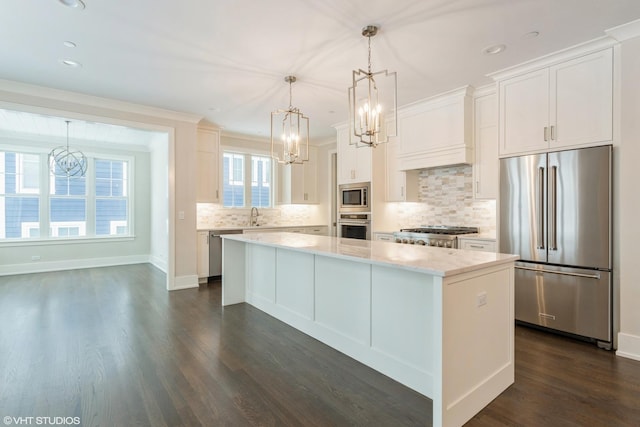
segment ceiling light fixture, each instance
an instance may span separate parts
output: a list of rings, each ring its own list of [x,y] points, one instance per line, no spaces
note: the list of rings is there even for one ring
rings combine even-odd
[[[84,177],[87,169],[87,158],[81,151],[77,150],[72,151],[69,147],[69,127],[70,121],[66,121],[66,146],[59,146],[53,149],[49,154],[50,171],[54,176],[71,178],[69,177]]]
[[[79,68],[83,65],[82,64],[76,61],[68,59],[61,60],[61,62],[64,65],[74,68]]]
[[[371,38],[377,34],[378,26],[370,25],[363,28],[362,35],[368,39],[368,65],[367,72],[361,69],[352,71],[352,85],[349,89],[349,100],[350,114],[349,118],[351,131],[351,143],[357,146],[365,146],[374,147],[380,143],[388,142],[388,137],[397,135],[397,72],[388,72],[386,69],[378,72],[372,72],[371,59]]]
[[[58,0],[59,2],[65,6],[73,8],[84,9],[85,7],[85,3],[81,0]]]
[[[507,48],[504,44],[496,44],[498,45],[493,45],[485,48],[482,52],[487,55],[494,55],[498,54],[502,52]]]
[[[298,108],[292,106],[292,84],[297,80],[295,76],[289,75],[284,78],[285,82],[289,83],[289,105],[288,109],[279,109],[271,113],[271,157],[279,163],[288,164],[294,163],[299,164],[309,160],[309,118],[305,116]],[[277,135],[273,134],[277,131]]]

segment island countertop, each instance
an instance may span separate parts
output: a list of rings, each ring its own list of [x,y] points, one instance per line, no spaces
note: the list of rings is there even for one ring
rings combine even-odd
[[[331,257],[347,259],[354,261],[391,266],[402,269],[417,271],[443,277],[447,277],[491,266],[509,263],[518,259],[518,255],[442,248],[394,244],[386,242],[332,237],[328,236],[304,235],[297,233],[274,232],[268,233],[236,234],[223,235],[222,238],[234,240],[272,247],[281,247],[291,250],[318,254]]]

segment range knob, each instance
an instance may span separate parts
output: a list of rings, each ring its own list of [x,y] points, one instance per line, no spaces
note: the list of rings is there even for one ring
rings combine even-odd
[[[402,239],[398,238],[396,238],[395,241],[397,243],[402,243]]]
[[[451,241],[447,241],[445,247],[448,248],[452,248],[452,243]]]
[[[409,240],[405,238],[403,240],[402,238],[402,243],[406,244],[409,243]]]
[[[444,246],[443,241],[438,241],[437,244],[438,247],[442,247]]]
[[[423,245],[423,246],[425,245],[425,241],[423,240],[418,240],[417,239],[416,244]]]
[[[412,239],[410,239],[409,242],[409,244],[413,244],[416,242]]]
[[[436,246],[437,244],[438,243],[434,240],[430,240],[429,242],[429,246]]]

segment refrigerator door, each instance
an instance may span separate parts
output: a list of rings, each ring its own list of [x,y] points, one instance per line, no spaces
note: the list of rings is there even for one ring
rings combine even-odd
[[[606,271],[590,270],[517,262],[515,269],[515,312],[516,320],[611,343],[612,334],[611,273]]]
[[[611,269],[610,231],[611,209],[611,146],[598,147],[549,153],[547,174],[548,186],[548,224],[547,228],[548,256],[548,263],[607,269]]]
[[[501,253],[519,254],[521,260],[546,262],[547,253],[546,246],[546,218],[547,154],[507,158],[500,159],[500,228],[499,237]]]

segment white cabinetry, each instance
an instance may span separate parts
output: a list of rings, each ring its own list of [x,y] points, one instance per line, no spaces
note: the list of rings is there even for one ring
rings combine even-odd
[[[499,81],[499,107],[500,111],[499,140],[499,155],[503,156],[592,145],[611,141],[613,137],[613,59],[612,48],[585,55],[544,68]]]
[[[219,141],[220,136],[219,130],[206,127],[198,127],[197,134],[197,188],[196,201],[200,203],[220,203],[220,198],[219,184],[220,166]]]
[[[387,202],[414,202],[418,201],[419,191],[419,184],[418,179],[419,171],[415,170],[405,171],[400,169],[400,161],[398,157],[399,144],[397,137],[391,137],[388,143],[382,144],[375,149],[384,151],[386,178],[385,186]]]
[[[495,239],[488,239],[467,237],[463,237],[458,239],[458,245],[459,249],[472,250],[478,251],[493,252],[497,252],[497,247]]]
[[[475,199],[496,199],[498,194],[499,178],[498,146],[497,123],[497,97],[494,86],[490,91],[482,92],[482,95],[474,98],[474,128],[475,160],[473,166],[473,172],[474,184],[473,193]]]
[[[354,144],[350,144],[349,127],[345,124],[336,127],[337,133],[337,157],[338,169],[337,178],[338,184],[345,184],[359,182],[370,182],[372,174],[372,148],[366,147],[358,147]]]
[[[472,102],[470,94],[471,88],[465,87],[460,89],[404,107],[398,111],[398,136],[399,146],[398,151],[399,169],[406,170],[426,168],[473,162],[472,128]]]
[[[374,240],[380,241],[395,242],[395,239],[393,233],[383,232],[373,232]]]
[[[278,187],[278,203],[285,204],[311,204],[318,203],[317,194],[317,177],[318,173],[317,158],[317,147],[309,146],[309,160],[301,164],[289,164],[291,165],[278,164],[278,176],[279,180]]]
[[[199,282],[206,282],[209,275],[209,231],[197,231],[197,273]]]

